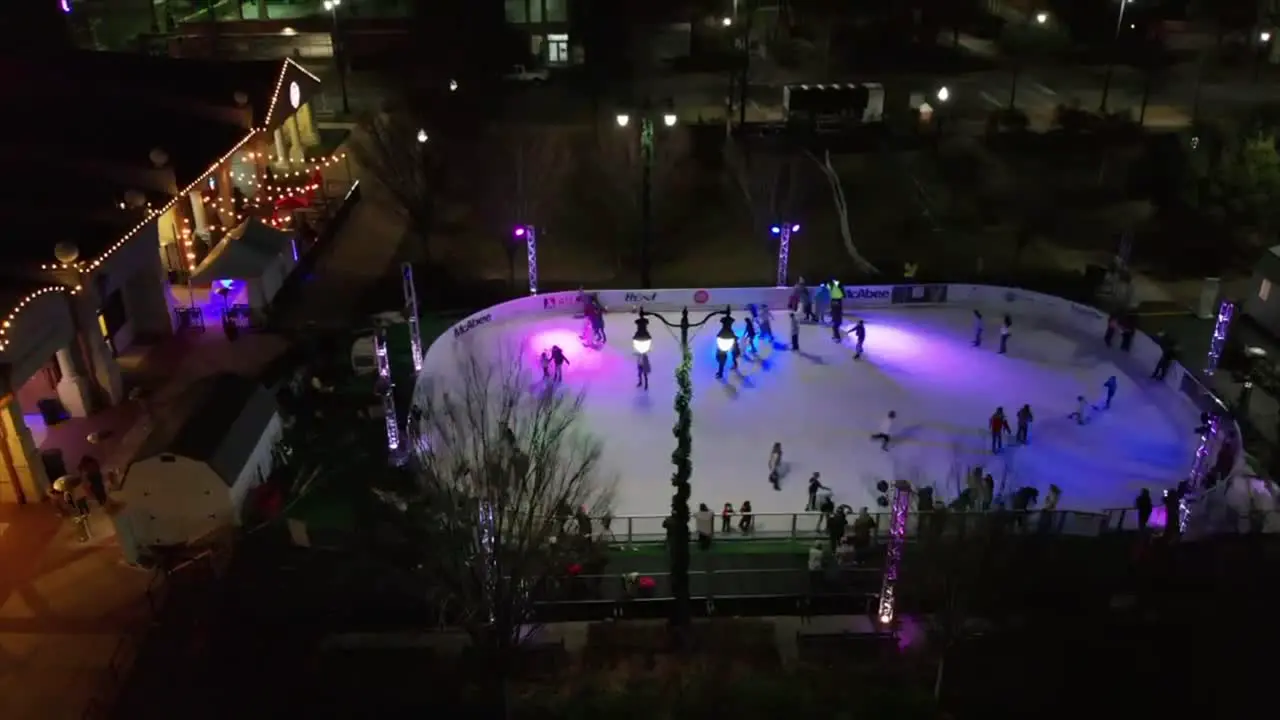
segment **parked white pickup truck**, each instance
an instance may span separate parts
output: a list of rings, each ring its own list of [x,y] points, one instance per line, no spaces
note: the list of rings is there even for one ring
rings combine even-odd
[[[521,82],[540,83],[545,82],[549,79],[550,73],[548,69],[529,69],[522,65],[518,65],[513,67],[511,71],[504,76],[504,79],[512,81]]]

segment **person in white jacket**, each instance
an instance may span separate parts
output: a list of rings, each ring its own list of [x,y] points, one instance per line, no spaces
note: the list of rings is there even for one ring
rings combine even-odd
[[[879,440],[882,446],[882,450],[887,451],[891,442],[894,431],[896,416],[896,411],[889,411],[881,424],[879,432],[871,435],[871,440]]]

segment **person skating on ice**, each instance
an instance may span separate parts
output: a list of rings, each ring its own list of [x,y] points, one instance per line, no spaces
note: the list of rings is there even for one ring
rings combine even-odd
[[[841,326],[843,322],[843,315],[842,304],[838,302],[832,302],[830,313],[831,320],[832,340],[838,343],[842,341],[840,333]]]
[[[724,379],[725,368],[728,357],[728,354],[724,351],[717,349],[715,354],[717,366],[716,379]]]
[[[854,360],[859,359],[862,357],[866,334],[865,326],[863,320],[859,319],[856,323],[852,331],[855,339],[855,351]]]
[[[820,324],[826,316],[830,299],[830,289],[828,285],[824,284],[820,284],[815,294],[813,306],[813,321]]]
[[[759,322],[759,328],[760,336],[767,339],[772,343],[774,339],[774,335],[772,330],[771,311],[768,305],[765,304],[760,307]]]
[[[776,491],[780,491],[780,474],[782,459],[782,447],[780,442],[775,442],[772,448],[768,459],[769,481]]]
[[[804,278],[800,278],[796,288],[796,295],[804,321],[814,321],[813,305],[811,291],[805,283]]]
[[[1103,406],[1104,409],[1110,409],[1113,400],[1118,388],[1118,384],[1117,377],[1113,375],[1109,377],[1107,381],[1103,384],[1105,391],[1105,396]]]
[[[1126,317],[1121,320],[1121,337],[1120,350],[1128,353],[1131,349],[1134,335],[1136,331],[1131,317]]]
[[[739,508],[739,521],[738,526],[740,531],[745,534],[753,531],[753,509],[750,501],[744,501]]]
[[[755,325],[750,317],[744,318],[744,330],[743,337],[745,341],[746,349],[746,353],[753,354],[757,352],[756,341],[756,330]]]
[[[1005,435],[1011,432],[1003,407],[998,407],[989,419],[989,430],[991,437],[991,453],[996,454],[1001,452],[1004,446],[1004,441]]]
[[[814,472],[810,478],[807,485],[808,497],[806,511],[809,512],[816,510],[818,506],[818,491],[823,490],[830,491],[830,488],[824,485],[820,481],[820,472]]]
[[[551,379],[551,372],[552,358],[550,352],[547,350],[543,350],[539,358],[542,371],[543,380],[545,381]]]
[[[973,347],[980,347],[982,343],[982,339],[984,327],[984,320],[981,312],[976,309],[972,311],[973,319],[973,339],[972,343]]]
[[[793,311],[789,313],[790,330],[791,350],[798,352],[800,349],[799,336],[799,322],[797,318],[796,313]]]
[[[560,382],[562,379],[563,366],[570,364],[562,349],[557,345],[551,348],[551,358],[554,368],[553,377],[553,381]]]
[[[1151,379],[1164,380],[1175,358],[1176,352],[1173,343],[1165,336],[1162,334],[1157,337],[1157,341],[1160,345],[1162,349],[1161,355],[1151,375]]]
[[[732,518],[735,513],[732,503],[725,502],[721,512],[722,523],[721,521],[721,532],[728,535],[731,531],[731,526]]]
[[[1000,346],[998,354],[1007,354],[1008,346],[1008,342],[1011,335],[1012,319],[1010,315],[1005,314],[1003,320],[1000,330]]]
[[[882,420],[879,432],[871,435],[871,439],[881,441],[881,446],[883,451],[888,451],[894,432],[896,421],[896,411],[889,411],[884,419]]]
[[[1025,404],[1016,412],[1016,426],[1015,443],[1022,445],[1026,445],[1029,441],[1029,428],[1034,419],[1031,409],[1029,404]]]
[[[594,344],[598,345],[602,345],[608,340],[605,332],[605,323],[603,311],[597,310],[591,317],[592,328]]]
[[[637,387],[645,390],[649,390],[649,377],[651,370],[651,365],[648,353],[637,353]]]
[[[1120,326],[1119,318],[1114,313],[1108,317],[1107,326],[1104,332],[1103,339],[1105,346],[1109,348],[1112,347],[1114,337]]]
[[[730,353],[731,367],[734,371],[737,371],[739,367],[739,359],[742,353],[739,338],[735,335]]]
[[[1084,396],[1081,395],[1076,398],[1077,404],[1077,409],[1068,415],[1068,419],[1075,419],[1078,425],[1086,425],[1088,404]]]

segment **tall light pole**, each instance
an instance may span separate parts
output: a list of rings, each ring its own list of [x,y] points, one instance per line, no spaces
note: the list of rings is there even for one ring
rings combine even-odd
[[[640,308],[633,340],[633,349],[640,354],[647,354],[652,346],[652,337],[648,330],[649,319],[656,319],[668,327],[679,329],[682,357],[675,374],[677,388],[674,406],[677,414],[676,424],[672,430],[678,444],[671,457],[675,468],[671,482],[675,489],[672,500],[670,522],[666,523],[672,591],[675,602],[669,622],[673,628],[682,629],[688,626],[691,619],[689,570],[690,562],[690,542],[689,529],[692,463],[691,408],[693,389],[691,376],[692,356],[690,348],[689,331],[705,324],[714,317],[721,317],[722,329],[717,335],[717,349],[723,353],[730,352],[735,341],[731,308],[727,306],[724,310],[710,313],[697,323],[690,323],[687,307],[682,309],[679,322],[674,324],[661,315],[648,315]]]
[[[342,4],[342,0],[324,0],[323,6],[326,11],[330,12],[332,20],[331,43],[333,55],[339,78],[343,111],[344,115],[350,113],[345,64],[345,45],[341,38],[338,11]]]
[[[1255,57],[1253,79],[1256,83],[1260,76],[1260,71],[1264,58],[1269,59],[1271,41],[1273,37],[1271,31],[1263,31],[1258,34],[1259,48],[1255,52]]]
[[[779,238],[777,273],[777,287],[788,287],[788,269],[791,234],[800,232],[800,225],[796,223],[785,222],[771,226],[770,230],[771,234]]]
[[[537,231],[533,225],[519,225],[514,228],[513,235],[517,241],[524,240],[526,248],[528,269],[528,289],[530,295],[536,295],[538,291],[537,246]]]
[[[1100,104],[1100,112],[1105,113],[1107,109],[1107,102],[1115,64],[1115,56],[1118,51],[1119,38],[1126,7],[1132,0],[1118,0],[1119,6],[1110,57],[1106,69]]]
[[[937,101],[937,106],[934,111],[936,118],[935,128],[936,126],[935,138],[940,138],[943,130],[943,123],[945,115],[944,108],[951,96],[948,87],[944,86],[938,89],[935,94],[935,98]]]
[[[640,114],[638,126],[641,158],[640,237],[640,283],[643,290],[651,287],[651,265],[650,252],[652,229],[652,175],[655,156],[655,128],[654,119],[647,110]],[[660,116],[663,127],[672,128],[677,124],[678,118],[674,113],[666,112]],[[619,128],[626,129],[632,126],[632,117],[628,114],[618,114],[615,119]]]

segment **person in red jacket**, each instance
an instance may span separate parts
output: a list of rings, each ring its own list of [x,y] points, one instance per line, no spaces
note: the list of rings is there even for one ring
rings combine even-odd
[[[991,435],[991,450],[993,454],[997,454],[1002,451],[1004,444],[1004,438],[1006,434],[1011,432],[1003,407],[998,407],[989,420],[989,428]]]

